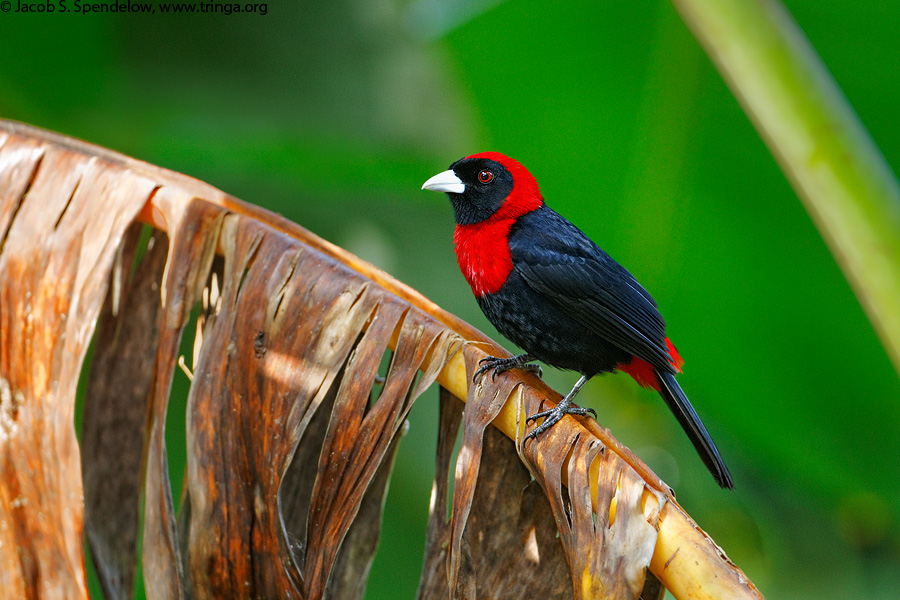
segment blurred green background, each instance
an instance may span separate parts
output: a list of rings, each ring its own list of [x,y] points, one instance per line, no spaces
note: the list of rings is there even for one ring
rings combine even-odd
[[[900,573],[900,382],[852,292],[790,186],[704,53],[666,0],[628,2],[453,0],[337,0],[271,4],[264,15],[150,15],[0,14],[0,115],[69,134],[207,181],[235,195],[279,212],[383,268],[491,335],[497,335],[481,314],[456,266],[451,244],[452,214],[445,196],[419,191],[423,181],[463,155],[495,149],[521,160],[537,178],[549,205],[568,217],[634,273],[660,304],[686,365],[681,383],[704,418],[734,474],[736,492],[719,491],[663,403],[622,375],[596,378],[578,398],[599,412],[602,421],[677,490],[679,501],[769,598],[897,598]],[[900,164],[900,3],[793,0],[786,2],[892,165]],[[369,599],[413,597],[419,577],[436,436],[436,393],[429,393],[414,408],[390,490],[382,542],[370,579]],[[183,466],[177,430],[184,404],[172,406],[170,462]],[[575,375],[549,370],[544,377],[562,392],[574,383]]]

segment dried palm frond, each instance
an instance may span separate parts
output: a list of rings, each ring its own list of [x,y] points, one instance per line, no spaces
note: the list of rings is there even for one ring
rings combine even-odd
[[[760,598],[757,590],[675,503],[667,486],[595,421],[567,418],[539,441],[520,447],[525,415],[560,397],[536,379],[510,372],[470,386],[474,365],[486,354],[503,352],[489,339],[398,281],[282,218],[234,199],[203,183],[93,146],[18,124],[2,121],[0,131],[0,588],[11,595],[33,598],[86,598],[81,535],[83,526],[107,598],[132,597],[140,507],[144,506],[141,556],[148,598],[361,598],[376,543],[391,464],[411,404],[436,380],[442,385],[436,479],[419,597],[659,598],[660,581],[679,598]],[[173,375],[178,362],[192,377],[187,409],[187,470],[180,514],[175,515],[164,431]],[[73,421],[77,382],[92,336],[95,348],[86,391],[82,446],[78,446]],[[199,309],[193,361],[178,361],[182,333]],[[446,517],[451,453],[460,421],[463,427],[449,523]],[[138,220],[156,227],[147,243]]]

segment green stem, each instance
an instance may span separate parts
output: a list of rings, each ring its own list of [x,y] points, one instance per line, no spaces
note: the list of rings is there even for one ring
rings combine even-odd
[[[853,288],[895,366],[900,374],[900,189],[896,177],[807,38],[778,0],[671,0],[686,23],[700,41],[789,178]]]

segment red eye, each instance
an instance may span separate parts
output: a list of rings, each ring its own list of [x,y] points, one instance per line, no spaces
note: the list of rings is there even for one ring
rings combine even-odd
[[[481,183],[487,184],[493,180],[493,173],[489,170],[483,170],[478,174],[478,178]]]

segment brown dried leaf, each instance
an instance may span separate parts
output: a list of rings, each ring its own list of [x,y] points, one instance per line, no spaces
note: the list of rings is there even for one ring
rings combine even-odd
[[[224,213],[217,207],[194,200],[184,201],[183,217],[170,234],[169,258],[161,287],[164,316],[158,342],[155,377],[150,392],[150,430],[146,453],[145,510],[142,557],[147,595],[151,598],[183,598],[188,585],[183,549],[179,547],[165,444],[165,425],[172,380],[183,330],[191,308],[201,296],[202,288],[198,283],[206,280],[218,240]],[[157,188],[156,196],[162,198],[184,196],[184,192],[177,189]],[[191,503],[192,516],[197,504]]]
[[[445,600],[448,596],[447,560],[450,543],[450,530],[448,518],[448,477],[454,445],[462,417],[462,403],[441,386],[435,476],[432,488],[424,562],[417,595],[417,600]]]
[[[125,283],[118,302],[118,315],[113,315],[113,292],[108,294],[95,338],[95,347],[84,407],[81,456],[85,501],[85,529],[105,598],[112,599],[132,597],[137,549],[138,510],[141,481],[144,433],[147,416],[148,390],[154,373],[156,346],[160,322],[159,284],[165,266],[168,243],[165,233],[157,232],[151,239],[148,249],[133,278]],[[136,224],[129,229],[121,262],[122,278],[127,279],[141,227]]]
[[[381,519],[391,470],[401,436],[397,435],[392,442],[385,456],[363,498],[356,517],[351,524],[336,559],[324,597],[341,600],[361,600],[364,596],[369,570],[372,564],[377,547],[381,526]]]
[[[572,429],[553,428],[536,441],[529,441],[521,451],[533,474],[547,492],[569,561],[576,598],[638,598],[643,588],[646,573],[652,557],[658,531],[659,508],[667,501],[663,493],[654,490],[617,454],[611,452],[597,439]],[[528,389],[523,396],[526,414],[533,414],[541,409],[542,398]],[[595,460],[599,463],[599,478],[595,498],[592,498],[590,471]],[[646,496],[655,496],[656,502],[646,503]],[[563,470],[566,474],[567,488],[563,486]]]
[[[510,394],[521,382],[507,373],[500,376],[500,380],[494,385],[493,375],[481,379],[478,385],[472,385],[469,389],[469,394],[464,411],[462,444],[457,461],[451,521],[451,546],[448,558],[448,572],[451,590],[456,597],[474,597],[474,588],[473,575],[469,569],[463,572],[466,578],[460,590],[460,569],[464,554],[463,536],[469,517],[482,463],[483,436],[486,428],[505,404]],[[477,368],[476,357],[471,353],[466,354],[467,375],[471,376]],[[465,587],[469,587],[471,591],[465,591]]]
[[[438,324],[348,269],[280,234],[266,230],[253,220],[234,215],[226,217],[221,239],[226,265],[221,308],[208,322],[189,400],[190,580],[196,597],[221,597],[239,590],[252,596],[319,598],[325,593],[337,555],[368,490],[422,385],[414,385],[419,369],[436,374],[458,343]],[[292,523],[290,544],[283,532],[277,503],[278,493],[294,451],[308,458],[319,457],[315,478],[291,489],[311,488],[308,504],[294,507],[309,512],[305,524]],[[379,364],[394,334],[399,336],[382,393],[370,406],[370,395]],[[309,425],[324,406],[330,411],[324,438],[314,432],[305,444]],[[256,557],[279,556],[279,561],[260,562]],[[336,386],[333,404],[324,402]],[[304,548],[302,554],[292,553],[292,545]]]
[[[153,191],[154,184],[136,173],[111,169],[112,164],[101,158],[90,159],[43,140],[8,134],[0,142],[0,300],[0,587],[9,597],[86,598],[82,549],[83,509],[79,451],[73,424],[75,390],[85,354],[104,300],[110,271],[123,235]]]
[[[500,533],[509,518],[493,518],[505,508],[519,505],[512,497],[497,498],[494,483],[501,478],[495,471],[489,475],[479,472],[484,465],[494,466],[502,461],[496,455],[488,462],[482,456],[484,430],[515,392],[521,381],[506,372],[495,382],[489,377],[470,387],[464,415],[463,441],[457,464],[448,561],[448,576],[452,598],[475,598],[481,585],[495,596],[499,590],[511,592],[512,598],[523,593],[551,597],[571,597],[574,589],[574,598],[637,598],[641,593],[657,535],[658,508],[665,504],[665,495],[650,488],[624,460],[586,432],[574,428],[558,427],[529,442],[523,452],[523,458],[549,497],[572,578],[516,564],[524,554],[524,539],[507,538]],[[524,415],[539,412],[544,399],[531,388],[523,388]],[[601,477],[596,495],[592,499],[590,473],[594,460],[599,461]],[[467,378],[476,370],[478,357],[472,353],[466,355]],[[644,515],[644,494],[654,495],[657,503],[648,505],[648,513]],[[479,569],[481,557],[489,557],[491,569]],[[514,556],[504,556],[503,549],[516,548]],[[510,566],[515,566],[514,577],[505,578]],[[535,571],[543,575],[532,580],[527,574]],[[553,589],[543,589],[542,584],[554,584]],[[559,551],[544,556],[562,557]],[[501,486],[508,490],[516,486]]]

